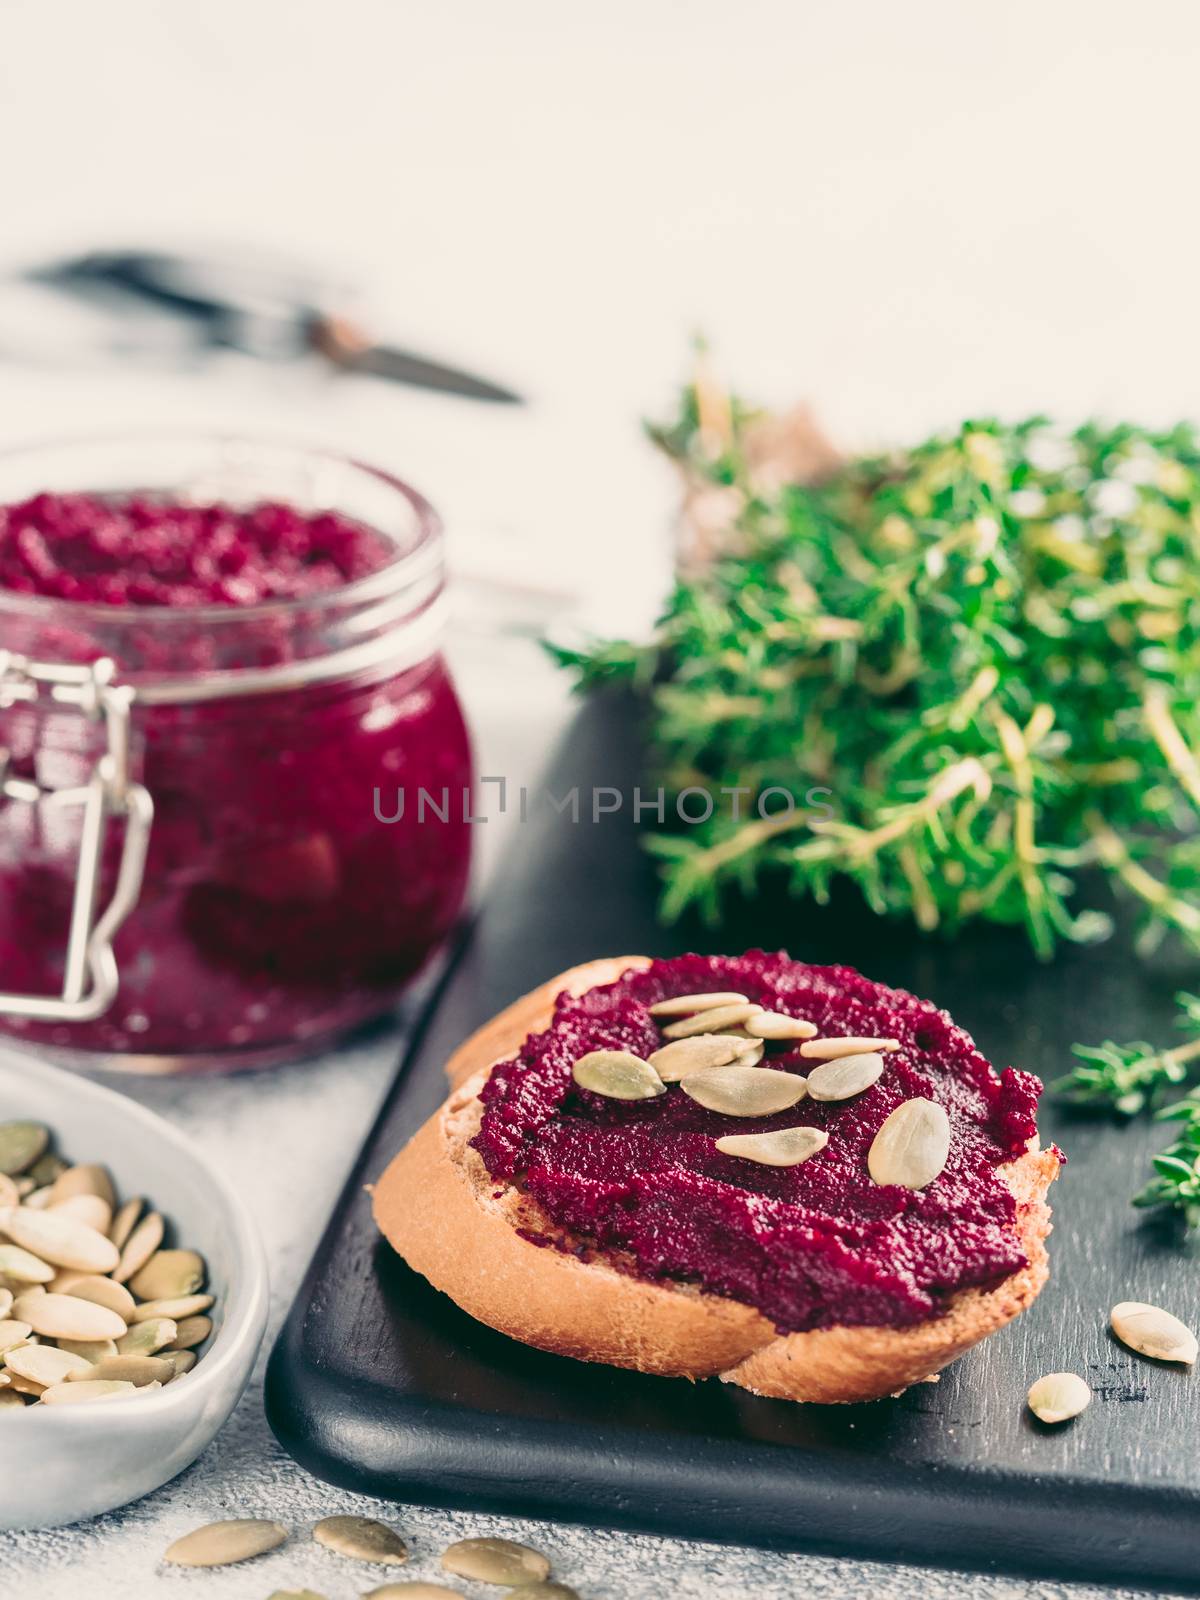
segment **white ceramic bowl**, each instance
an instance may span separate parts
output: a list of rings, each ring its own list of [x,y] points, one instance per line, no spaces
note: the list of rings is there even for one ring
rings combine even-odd
[[[53,1130],[56,1150],[71,1162],[100,1161],[109,1166],[121,1199],[143,1194],[169,1223],[171,1242],[199,1250],[209,1266],[209,1288],[216,1297],[213,1334],[193,1371],[153,1395],[80,1406],[0,1408],[0,1530],[69,1524],[136,1500],[185,1470],[211,1441],[242,1396],[262,1339],[269,1305],[264,1252],[249,1217],[228,1184],[197,1155],[181,1132],[130,1099],[74,1074],[0,1052],[0,1121],[31,1118]]]

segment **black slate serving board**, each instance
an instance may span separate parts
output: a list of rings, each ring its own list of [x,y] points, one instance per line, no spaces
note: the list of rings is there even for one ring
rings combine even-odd
[[[478,1325],[411,1271],[376,1237],[364,1189],[445,1095],[442,1063],[471,1029],[550,974],[596,955],[786,946],[796,958],[848,962],[945,1005],[998,1064],[1023,1064],[1049,1079],[1064,1070],[1073,1040],[1173,1037],[1175,989],[1196,983],[1193,961],[1167,956],[1145,966],[1122,940],[1037,965],[1018,933],[984,929],[949,943],[870,916],[853,899],[827,908],[775,898],[734,909],[720,928],[656,924],[653,878],[628,813],[576,824],[532,803],[511,856],[431,1005],[314,1260],[270,1361],[266,1401],[273,1430],[304,1467],[337,1484],[402,1500],[529,1514],[716,1539],[1200,1592],[1200,1373],[1153,1364],[1122,1349],[1106,1331],[1106,1311],[1117,1299],[1149,1300],[1200,1325],[1198,1249],[1127,1205],[1166,1129],[1091,1118],[1044,1103],[1043,1131],[1069,1151],[1069,1165],[1053,1191],[1052,1279],[1033,1309],[931,1383],[871,1406],[814,1407],[760,1399],[715,1381],[694,1386],[543,1355]],[[630,793],[642,774],[627,708],[596,703],[577,718],[546,780],[553,794],[602,784]],[[1024,1393],[1035,1376],[1067,1368],[1082,1373],[1096,1390],[1092,1408],[1072,1424],[1051,1431],[1025,1412]]]

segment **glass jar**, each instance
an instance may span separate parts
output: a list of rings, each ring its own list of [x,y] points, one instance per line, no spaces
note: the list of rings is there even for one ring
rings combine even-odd
[[[388,538],[396,556],[374,574],[313,597],[240,606],[116,607],[0,592],[0,1031],[69,1063],[157,1071],[247,1067],[293,1058],[389,1007],[452,926],[462,906],[469,871],[471,756],[460,704],[438,648],[444,616],[442,526],[426,500],[389,475],[333,455],[289,446],[217,438],[155,436],[51,446],[0,457],[0,503],[10,504],[42,491],[149,495],[183,501],[284,502],[304,512],[332,510]]]

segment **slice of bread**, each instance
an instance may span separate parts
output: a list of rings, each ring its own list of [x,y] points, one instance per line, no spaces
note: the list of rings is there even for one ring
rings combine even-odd
[[[515,1003],[466,1041],[446,1066],[454,1088],[443,1106],[389,1165],[374,1191],[374,1213],[381,1231],[408,1263],[476,1319],[527,1344],[575,1358],[693,1379],[716,1376],[760,1394],[801,1401],[846,1402],[881,1398],[930,1377],[1031,1304],[1048,1276],[1045,1240],[1051,1225],[1046,1193],[1059,1168],[1057,1154],[1033,1149],[999,1170],[1017,1200],[1017,1232],[1028,1264],[993,1288],[961,1290],[938,1318],[905,1327],[839,1326],[781,1335],[757,1309],[691,1285],[647,1282],[622,1269],[619,1260],[581,1244],[577,1254],[550,1245],[564,1243],[558,1226],[518,1188],[493,1178],[471,1144],[484,1112],[478,1095],[493,1066],[517,1053],[527,1035],[551,1024],[556,996],[614,982],[627,969],[650,965],[645,957],[598,960],[563,974]]]

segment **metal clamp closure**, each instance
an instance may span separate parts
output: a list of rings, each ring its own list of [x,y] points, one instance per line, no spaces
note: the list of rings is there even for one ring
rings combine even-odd
[[[0,712],[22,703],[36,706],[47,701],[76,710],[84,717],[105,727],[105,748],[85,785],[54,790],[13,774],[11,752],[0,745],[0,801],[61,808],[82,807],[82,825],[62,991],[58,998],[0,992],[0,1014],[36,1020],[78,1022],[94,1020],[107,1012],[118,992],[118,970],[112,946],[114,936],[135,905],[141,889],[153,812],[151,794],[130,777],[130,709],[135,691],[113,683],[114,663],[107,658],[85,666],[36,662],[0,648]],[[103,911],[97,908],[107,841],[114,824],[123,830],[113,892]]]

